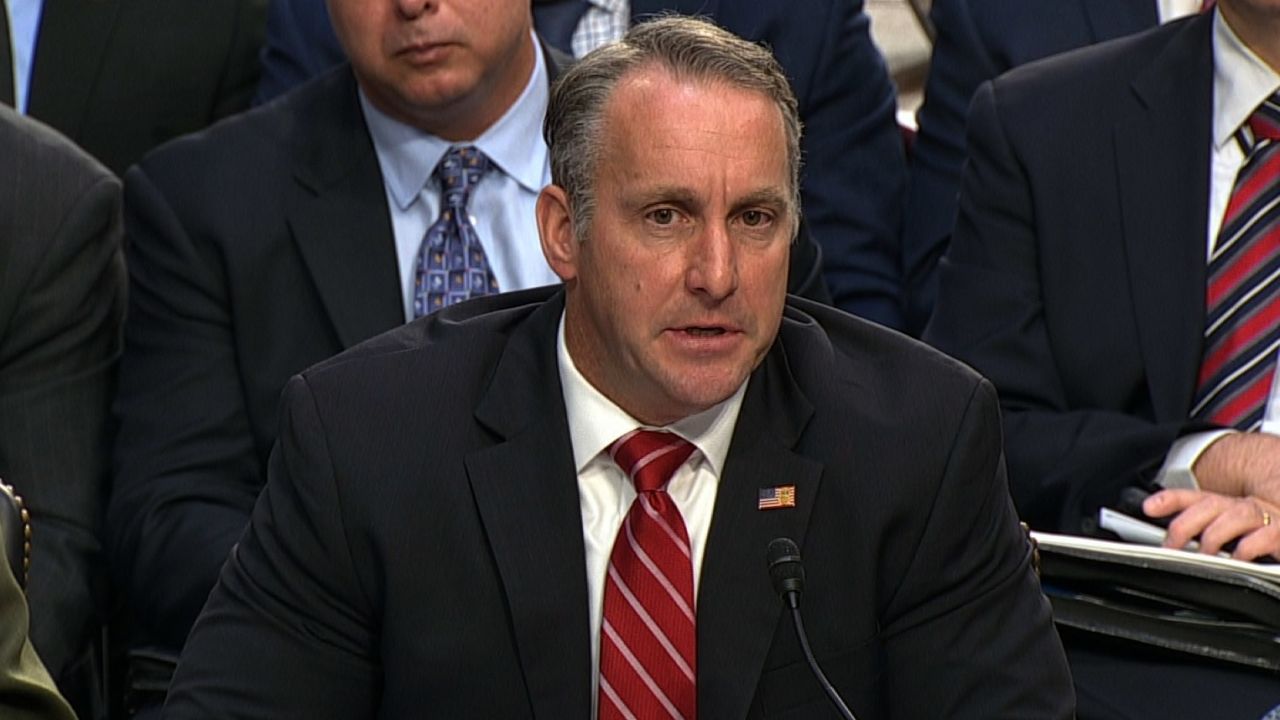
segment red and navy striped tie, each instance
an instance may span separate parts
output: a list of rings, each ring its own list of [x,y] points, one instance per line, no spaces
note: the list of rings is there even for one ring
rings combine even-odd
[[[1247,158],[1236,179],[1208,269],[1205,346],[1191,417],[1242,430],[1256,430],[1262,423],[1280,349],[1280,91],[1262,104],[1235,135]]]
[[[688,720],[696,718],[696,631],[690,542],[679,510],[664,488],[671,477],[695,449],[685,440],[668,432],[637,430],[623,436],[609,448],[613,459],[635,484],[637,494],[614,542],[605,584],[601,640],[598,715],[601,720],[674,718]]]

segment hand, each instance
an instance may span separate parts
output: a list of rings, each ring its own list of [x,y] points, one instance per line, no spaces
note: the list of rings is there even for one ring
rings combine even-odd
[[[1234,497],[1254,496],[1271,503],[1280,504],[1280,436],[1257,432],[1227,434],[1210,444],[1197,459],[1192,470],[1201,489]]]
[[[1193,539],[1199,537],[1200,553],[1217,554],[1223,546],[1233,540],[1239,540],[1231,556],[1236,559],[1249,561],[1268,555],[1280,560],[1280,506],[1257,497],[1232,497],[1218,493],[1182,489],[1162,490],[1143,501],[1143,512],[1152,517],[1164,517],[1177,514],[1169,525],[1164,547],[1183,548]]]

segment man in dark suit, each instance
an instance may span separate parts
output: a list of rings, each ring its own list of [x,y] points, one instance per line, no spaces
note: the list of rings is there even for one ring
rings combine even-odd
[[[6,171],[0,174],[0,476],[23,496],[33,517],[32,562],[28,592],[33,609],[31,639],[55,678],[83,718],[94,718],[100,710],[99,666],[95,654],[105,607],[105,565],[100,538],[107,460],[106,417],[113,387],[125,301],[125,273],[121,251],[120,186],[108,171],[53,130],[0,105],[0,154]]]
[[[422,3],[419,14],[401,14],[385,1],[341,0],[332,4],[339,29],[354,59],[277,102],[156,151],[127,176],[125,210],[132,289],[117,413],[120,421],[109,523],[115,569],[137,623],[134,645],[152,645],[175,657],[232,546],[242,532],[265,477],[268,452],[276,439],[278,398],[289,376],[417,314],[417,259],[431,220],[445,211],[433,169],[450,148],[469,143],[490,154],[495,168],[484,175],[467,210],[503,290],[556,282],[534,239],[533,203],[550,173],[540,129],[549,82],[562,61],[536,45],[528,8],[500,0]],[[810,241],[797,247],[795,291],[822,293],[816,249]]]
[[[936,32],[923,103],[918,112],[919,133],[913,146],[902,243],[906,322],[913,336],[923,331],[937,296],[937,262],[946,250],[955,223],[964,151],[965,116],[974,93],[981,84],[1023,64],[1066,51],[1138,32],[1198,10],[1203,0],[935,0],[930,16]]]
[[[1237,175],[1245,176],[1246,159],[1270,147],[1250,124],[1280,86],[1280,11],[1271,0],[1219,0],[1218,11],[1020,68],[979,89],[970,118],[969,156],[954,242],[941,264],[940,303],[924,338],[990,377],[1001,395],[1012,493],[1021,515],[1034,528],[1073,533],[1092,532],[1100,506],[1114,506],[1127,485],[1160,491],[1144,503],[1147,514],[1174,517],[1167,544],[1179,547],[1198,534],[1205,552],[1216,552],[1229,540],[1240,538],[1233,555],[1245,559],[1280,553],[1280,494],[1273,470],[1279,443],[1269,422],[1230,424],[1198,409],[1208,330],[1229,327],[1208,321],[1209,258],[1237,242],[1228,207]],[[1276,678],[1212,679],[1221,668],[1153,661],[1143,681],[1129,683],[1105,717],[1257,717],[1280,701]],[[1103,685],[1124,677],[1111,667],[1089,675]],[[1274,366],[1274,351],[1257,354],[1259,370]],[[1216,681],[1235,691],[1202,692]],[[1085,717],[1087,694],[1081,689],[1081,716]],[[1074,663],[1078,683],[1087,674]]]
[[[119,175],[150,149],[171,138],[197,130],[247,107],[259,77],[258,55],[262,44],[267,0],[213,0],[197,3],[178,3],[167,0],[42,0],[33,3],[39,22],[31,27],[34,33],[17,40],[24,49],[34,48],[27,76],[13,82],[15,54],[5,13],[0,11],[0,101],[13,106],[18,96],[25,97],[21,110],[59,130]]]
[[[1070,718],[1069,676],[1004,485],[994,394],[977,375],[915,342],[825,306],[785,296],[786,266],[798,215],[799,119],[784,74],[766,51],[700,20],[674,18],[636,26],[621,43],[596,50],[567,72],[552,94],[547,123],[555,181],[538,199],[542,250],[565,284],[456,306],[375,339],[294,378],[285,394],[281,439],[249,529],[228,562],[188,642],[165,713],[170,717],[708,717],[830,717],[835,712],[810,670],[766,566],[766,548],[775,537],[796,538],[806,557],[805,617],[816,657],[858,718]]]
[[[784,0],[737,2],[729,0],[636,0],[610,3],[621,17],[609,26],[619,35],[628,25],[663,12],[705,16],[737,35],[769,46],[786,71],[798,98],[805,127],[802,197],[805,222],[822,249],[824,277],[837,307],[893,328],[903,328],[898,240],[906,173],[901,141],[895,121],[896,96],[882,57],[872,41],[861,0],[806,0],[802,9]],[[274,97],[344,59],[321,3],[310,0],[277,0],[270,7],[259,102]],[[587,0],[534,0],[532,7],[537,31],[550,45],[575,56],[617,37],[607,32],[594,33],[574,44],[573,35],[595,10]]]

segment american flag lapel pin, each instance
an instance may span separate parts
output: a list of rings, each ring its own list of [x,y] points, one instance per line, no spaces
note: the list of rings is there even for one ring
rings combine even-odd
[[[796,490],[794,485],[783,485],[759,489],[757,510],[769,510],[783,508],[794,508],[796,503]]]

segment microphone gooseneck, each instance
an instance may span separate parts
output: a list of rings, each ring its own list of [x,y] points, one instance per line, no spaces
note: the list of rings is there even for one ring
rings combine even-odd
[[[774,590],[790,610],[795,631],[808,665],[832,704],[845,720],[857,720],[853,714],[820,668],[813,654],[804,629],[799,607],[799,600],[805,586],[805,574],[798,545],[791,538],[781,537],[770,541],[767,551],[767,565]]]

